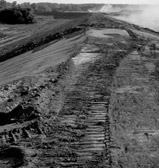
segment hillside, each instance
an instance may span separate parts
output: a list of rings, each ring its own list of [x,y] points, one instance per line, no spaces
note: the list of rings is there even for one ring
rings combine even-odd
[[[34,30],[30,31],[28,26],[29,37],[24,40],[19,39],[16,43],[12,41],[3,46],[3,41],[0,45],[3,51],[0,56],[0,167],[17,168],[83,168],[150,168],[159,167],[159,163],[158,159],[159,153],[158,146],[159,128],[158,111],[159,105],[158,101],[159,85],[158,71],[159,35],[157,32],[119,20],[112,18],[105,14],[89,14],[75,20],[64,20],[64,22],[50,22],[50,20],[37,26]],[[33,32],[42,27],[37,34]],[[55,24],[57,25],[52,27],[49,26]],[[43,26],[47,29],[44,31]]]

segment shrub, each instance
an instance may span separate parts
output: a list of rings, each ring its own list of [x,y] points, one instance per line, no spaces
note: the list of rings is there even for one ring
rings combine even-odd
[[[0,12],[0,22],[10,24],[30,24],[35,22],[36,21],[34,16],[30,9],[28,8],[12,8],[8,9],[5,9],[1,11]]]

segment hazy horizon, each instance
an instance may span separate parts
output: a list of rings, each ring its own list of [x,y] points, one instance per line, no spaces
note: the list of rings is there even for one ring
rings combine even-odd
[[[6,0],[9,2],[17,1],[19,3],[29,2],[32,3],[44,2],[57,3],[61,3],[68,4],[66,3],[79,4],[91,3],[104,4],[158,4],[159,6],[159,1],[157,0],[105,0],[107,1],[103,0]]]
[[[108,5],[104,5],[99,11],[103,13],[121,13],[117,16],[118,15],[114,16],[115,18],[129,22],[134,24],[139,25],[143,27],[146,27],[154,30],[159,31],[159,23],[158,25],[159,17],[159,7],[158,5],[152,6],[147,5],[149,6],[142,5],[138,7],[133,8],[131,7],[127,7],[123,8],[119,6]],[[124,10],[127,11],[124,15],[124,12],[122,15],[122,13]],[[137,10],[138,12],[135,11]],[[134,13],[133,11],[134,9]]]

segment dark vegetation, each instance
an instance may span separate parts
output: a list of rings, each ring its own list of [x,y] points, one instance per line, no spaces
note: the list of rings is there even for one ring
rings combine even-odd
[[[11,3],[7,2],[4,0],[0,0],[0,9],[7,8],[16,8],[14,7],[28,8],[32,9],[35,13],[44,12],[51,12],[58,11],[63,12],[67,11],[72,12],[88,12],[88,10],[95,9],[97,10],[101,8],[104,4],[66,4],[50,3],[28,3],[26,2],[21,4],[17,4],[17,2],[15,1]]]
[[[86,12],[62,12],[54,11],[52,12],[36,12],[36,15],[50,16],[54,16],[54,19],[76,19],[84,16],[90,13]]]
[[[102,4],[65,4],[49,3],[32,3],[34,4],[30,4],[31,8],[36,12],[47,12],[58,11],[64,12],[66,11],[73,12],[77,11],[75,12],[87,12],[91,9],[99,9],[104,5]],[[23,3],[22,5],[24,5]]]
[[[35,18],[30,9],[28,8],[8,8],[10,9],[5,9],[0,11],[0,22],[10,24],[28,24],[33,23],[35,22]]]

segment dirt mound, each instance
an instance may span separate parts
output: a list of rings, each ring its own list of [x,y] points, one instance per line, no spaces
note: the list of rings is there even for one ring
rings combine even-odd
[[[13,123],[18,122],[22,122],[35,119],[36,118],[39,116],[38,113],[38,111],[33,108],[35,107],[30,107],[32,106],[25,108],[24,109],[22,105],[19,105],[16,107],[11,111],[7,113],[2,113],[1,111],[0,116],[0,125],[2,126],[4,125]]]

